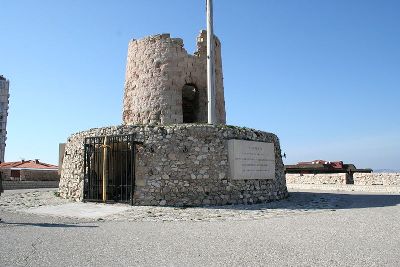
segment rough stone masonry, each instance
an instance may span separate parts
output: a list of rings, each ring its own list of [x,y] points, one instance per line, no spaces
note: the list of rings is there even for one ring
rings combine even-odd
[[[82,200],[83,179],[84,175],[83,164],[84,150],[83,141],[85,137],[110,135],[135,134],[138,140],[144,140],[144,145],[138,147],[136,163],[136,175],[134,199],[134,205],[161,205],[182,206],[240,204],[258,203],[281,199],[287,196],[287,192],[278,137],[273,134],[250,129],[222,125],[216,126],[211,125],[179,124],[168,126],[121,126],[93,129],[72,135],[67,144],[59,190],[62,197],[78,200]],[[231,177],[229,168],[227,140],[231,139],[249,140],[273,143],[274,147],[276,165],[275,170],[275,179],[261,179],[235,180]]]
[[[202,31],[198,39],[198,47],[194,55],[189,55],[183,47],[182,39],[172,38],[167,34],[152,36],[130,42],[128,52],[122,126],[98,128],[74,134],[68,140],[66,144],[59,189],[60,196],[76,200],[83,200],[85,170],[84,165],[84,140],[88,137],[131,135],[144,144],[136,146],[136,153],[134,191],[132,199],[135,205],[195,206],[203,205],[246,204],[265,202],[284,198],[288,195],[285,180],[279,140],[274,134],[256,130],[225,125],[226,118],[224,96],[220,43],[216,37],[216,105],[217,125],[207,125],[207,98],[206,57],[206,32]],[[255,150],[253,156],[248,153],[238,159],[246,163],[238,167],[245,167],[246,174],[239,179],[232,176],[232,166],[236,161],[230,158],[229,146],[233,140],[257,141],[264,144],[257,148],[257,143],[248,142]],[[262,158],[263,154],[258,150],[268,146],[268,158]]]
[[[207,117],[207,40],[206,31],[202,31],[197,39],[197,51],[192,55],[188,54],[184,47],[182,39],[176,38],[170,38],[170,34],[164,34],[152,36],[139,40],[133,40],[129,43],[126,72],[125,90],[123,108],[123,124],[171,124],[188,122],[207,123]],[[223,81],[221,53],[221,45],[219,39],[215,37],[216,98],[216,115],[218,124],[225,124],[226,120]],[[185,90],[194,90],[193,99],[187,99]],[[194,118],[185,121],[185,108],[190,110],[186,113],[192,113]]]

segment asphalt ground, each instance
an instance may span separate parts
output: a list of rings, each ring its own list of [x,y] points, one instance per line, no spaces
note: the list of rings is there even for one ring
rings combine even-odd
[[[101,221],[43,216],[2,210],[0,214],[0,266],[253,266],[257,265],[268,266],[400,266],[400,228],[397,224],[400,220],[400,195],[386,194],[369,194],[353,192],[313,192],[291,192],[292,196],[310,194],[314,196],[332,194],[338,201],[335,209],[322,209],[315,212],[290,212],[276,216],[251,220],[185,221]]]

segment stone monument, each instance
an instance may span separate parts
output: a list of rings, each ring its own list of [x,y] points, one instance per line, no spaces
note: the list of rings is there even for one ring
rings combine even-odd
[[[192,55],[188,54],[181,39],[171,38],[169,34],[154,35],[140,40],[133,40],[129,43],[123,109],[123,126],[99,128],[73,134],[66,143],[59,190],[60,196],[76,200],[129,202],[134,205],[157,205],[186,206],[260,203],[285,198],[287,193],[279,140],[275,134],[251,129],[225,125],[226,119],[220,41],[215,37],[215,65],[216,125],[207,124],[207,57],[206,48],[207,38],[206,31],[202,31],[197,39],[197,51]]]

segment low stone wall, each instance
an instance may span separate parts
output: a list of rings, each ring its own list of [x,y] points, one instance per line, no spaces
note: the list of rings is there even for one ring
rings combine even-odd
[[[11,175],[11,170],[9,169],[0,169],[0,171],[2,178],[3,182],[5,180],[12,180]]]
[[[21,170],[21,181],[59,181],[60,179],[60,177],[58,173],[58,170],[45,170],[47,171],[41,170]]]
[[[2,181],[3,187],[4,190],[8,190],[25,189],[47,188],[58,188],[60,182],[56,181],[12,181],[6,180],[8,181]]]
[[[3,169],[0,171],[2,174],[3,180],[16,181],[59,181],[60,179],[60,175],[59,175],[57,170],[39,170],[21,169],[20,172],[20,177],[11,177],[11,170],[9,169]]]
[[[142,141],[144,145],[137,148],[135,190],[133,199],[135,205],[159,205],[184,206],[238,204],[257,203],[281,199],[287,197],[287,190],[285,180],[279,140],[275,134],[250,129],[218,125],[179,124],[167,126],[123,126],[100,128],[74,134],[69,138],[65,148],[66,152],[63,163],[59,191],[62,197],[81,201],[83,197],[84,157],[84,141],[85,137],[135,134],[138,141]],[[275,155],[275,179],[269,179],[233,180],[230,174],[228,156],[228,141],[232,139],[248,140],[273,143]]]
[[[357,185],[375,185],[396,186],[400,186],[400,173],[354,173],[353,177],[354,179],[354,184]]]
[[[289,184],[345,184],[348,179],[348,175],[345,173],[329,173],[325,174],[286,174],[286,183]]]

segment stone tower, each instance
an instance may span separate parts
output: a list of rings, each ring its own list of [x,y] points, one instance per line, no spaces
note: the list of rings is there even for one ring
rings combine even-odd
[[[156,124],[161,125],[187,123],[207,123],[207,31],[201,31],[197,39],[197,51],[192,55],[188,54],[184,47],[182,39],[176,38],[171,38],[169,34],[154,35],[140,40],[132,40],[129,44],[126,69],[125,90],[123,104],[123,123],[127,125],[138,124]],[[221,53],[221,45],[219,40],[215,38],[216,99],[216,118],[218,124],[225,124],[226,120]]]
[[[6,128],[8,112],[9,96],[9,82],[6,78],[1,75],[0,76],[0,162],[4,162],[5,149],[6,145],[6,135],[7,133]]]
[[[77,200],[129,202],[133,205],[190,206],[261,203],[284,198],[288,195],[279,141],[275,134],[244,128],[224,125],[226,121],[221,56],[221,46],[219,40],[215,37],[215,102],[216,124],[208,124],[207,71],[207,33],[203,30],[197,38],[197,51],[190,56],[183,47],[183,39],[171,38],[169,34],[155,35],[139,40],[133,40],[129,43],[123,109],[123,125],[91,129],[71,135],[66,143],[59,187],[60,196]]]

